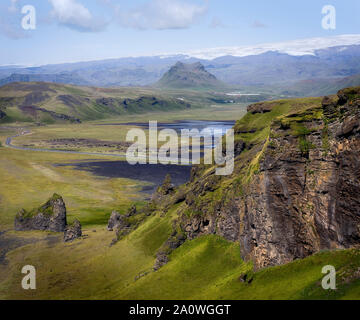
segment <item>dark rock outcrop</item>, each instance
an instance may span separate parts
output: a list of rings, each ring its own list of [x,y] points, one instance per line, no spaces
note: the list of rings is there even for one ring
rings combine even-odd
[[[125,215],[127,217],[131,217],[137,214],[137,210],[136,205],[133,205],[128,211]]]
[[[247,107],[247,111],[253,114],[260,113],[266,113],[271,112],[273,108],[276,104],[264,103],[256,103]]]
[[[82,235],[82,230],[81,223],[78,221],[80,220],[75,219],[74,223],[72,225],[68,225],[65,229],[64,234],[64,242],[71,242],[78,238],[80,238]]]
[[[171,181],[171,177],[168,173],[165,178],[161,186],[158,187],[156,191],[153,195],[152,197],[152,201],[155,203],[160,203],[164,200],[163,199],[170,195],[174,194],[175,190],[175,186],[174,186]]]
[[[119,213],[120,212],[114,211],[113,211],[108,222],[107,230],[109,231],[113,231],[116,230],[120,228],[124,225],[124,216]]]
[[[167,254],[163,252],[158,252],[156,256],[156,260],[155,264],[153,268],[154,271],[158,271],[158,270],[169,262],[169,259]]]
[[[37,209],[28,212],[23,209],[16,214],[15,221],[15,230],[19,231],[34,230],[46,230],[56,232],[64,232],[66,225],[66,207],[62,197],[56,194],[54,194],[46,203]]]
[[[115,231],[116,237],[112,241],[111,245],[113,245],[138,227],[146,218],[154,213],[155,208],[152,202],[149,202],[148,204],[138,209],[135,204],[130,207],[123,215],[116,211],[113,211],[108,221],[107,231]]]
[[[130,216],[121,215],[121,214],[116,211],[113,211],[108,222],[108,225],[107,230],[110,231],[115,231],[116,235],[111,244],[112,245],[114,244],[120,239],[124,236],[128,234],[132,230],[131,228],[132,226],[128,219]]]
[[[45,204],[38,208],[30,211],[27,211],[23,209],[18,212],[15,218],[15,230],[20,231],[25,231],[36,230],[58,232],[64,232],[64,241],[67,242],[72,241],[82,236],[82,230],[80,222],[76,219],[72,225],[67,224],[66,208],[64,200],[60,195],[54,194]]]
[[[1,110],[0,111],[0,119],[2,119],[6,117],[8,115],[6,113]]]
[[[186,240],[186,236],[182,233],[178,233],[177,231],[174,231],[169,238],[163,245],[159,250],[156,255],[156,261],[154,265],[153,270],[155,271],[159,270],[162,266],[166,265],[169,261],[169,254],[174,250],[181,246],[185,241]]]

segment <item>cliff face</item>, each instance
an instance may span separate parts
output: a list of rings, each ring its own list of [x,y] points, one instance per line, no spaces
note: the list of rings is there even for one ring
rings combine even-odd
[[[340,91],[337,96],[322,99],[292,100],[258,104],[250,106],[247,115],[235,125],[235,169],[233,175],[228,177],[219,177],[214,174],[215,168],[198,166],[193,169],[191,182],[177,193],[185,194],[184,199],[178,209],[178,219],[174,225],[178,235],[184,233],[187,239],[192,239],[204,234],[217,234],[231,241],[240,242],[241,254],[245,260],[252,260],[257,268],[287,263],[298,258],[303,258],[324,249],[348,248],[360,245],[360,87]]]
[[[301,114],[294,114],[275,122],[271,129],[270,138],[260,165],[260,173],[256,175],[250,185],[242,207],[239,211],[243,222],[240,237],[242,252],[244,257],[255,261],[257,267],[287,263],[297,258],[302,258],[324,249],[349,248],[360,244],[360,131],[360,101],[352,98],[347,90],[348,95],[341,91],[337,98],[324,98],[321,109],[313,109]]]

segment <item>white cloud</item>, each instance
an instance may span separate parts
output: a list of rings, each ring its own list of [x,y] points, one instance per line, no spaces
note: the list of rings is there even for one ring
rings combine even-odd
[[[73,29],[84,32],[94,32],[103,30],[106,24],[102,19],[96,18],[92,15],[88,8],[87,8],[82,4],[75,0],[49,0],[53,7],[52,16],[61,24]]]
[[[125,12],[121,11],[120,7],[117,7],[117,15],[120,22],[123,26],[139,29],[155,29],[159,30],[170,29],[182,29],[187,28],[196,22],[199,17],[206,13],[207,9],[207,1],[203,1],[202,4],[192,2],[175,0],[151,0],[144,4],[130,11]]]

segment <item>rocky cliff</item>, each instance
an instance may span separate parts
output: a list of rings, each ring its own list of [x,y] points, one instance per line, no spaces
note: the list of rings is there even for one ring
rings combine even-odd
[[[360,166],[360,87],[342,90],[335,96],[330,97],[287,100],[257,104],[249,107],[247,115],[235,125],[235,171],[230,177],[220,177],[215,175],[215,167],[207,166],[194,166],[190,183],[168,195],[166,200],[161,201],[167,206],[157,205],[157,210],[167,211],[171,206],[177,204],[178,219],[174,222],[173,233],[159,253],[159,263],[167,261],[163,253],[168,253],[182,243],[184,239],[193,239],[205,234],[217,234],[231,241],[240,242],[241,254],[245,260],[252,260],[256,268],[282,264],[305,257],[324,249],[338,249],[354,247],[360,245],[360,214],[358,210],[360,206]]]
[[[255,176],[248,189],[248,193],[239,207],[239,212],[242,216],[242,226],[239,238],[244,257],[255,260],[257,267],[286,263],[298,258],[302,258],[324,249],[348,248],[360,245],[360,194],[360,100],[356,96],[360,91],[345,90],[340,92],[337,97],[324,98],[321,107],[308,110],[304,112],[292,114],[274,122],[271,127],[270,137],[260,162],[259,174]]]
[[[80,222],[76,219],[72,225],[67,224],[66,206],[62,197],[55,193],[44,205],[30,211],[23,209],[18,212],[15,217],[15,230],[20,231],[36,230],[58,232],[64,232],[64,240],[66,243],[82,236],[82,230]]]

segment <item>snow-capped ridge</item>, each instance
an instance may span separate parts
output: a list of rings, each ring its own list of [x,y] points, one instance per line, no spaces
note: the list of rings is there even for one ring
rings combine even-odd
[[[325,49],[333,47],[341,46],[360,45],[360,34],[353,34],[351,35],[345,35],[323,38],[319,37],[315,38],[296,40],[285,42],[260,44],[251,46],[229,47],[223,47],[186,51],[177,53],[177,55],[184,55],[193,58],[208,60],[212,60],[221,57],[226,56],[243,57],[253,55],[257,55],[272,51],[287,54],[294,56],[314,55],[317,50]],[[161,57],[170,57],[175,54],[164,55]]]

